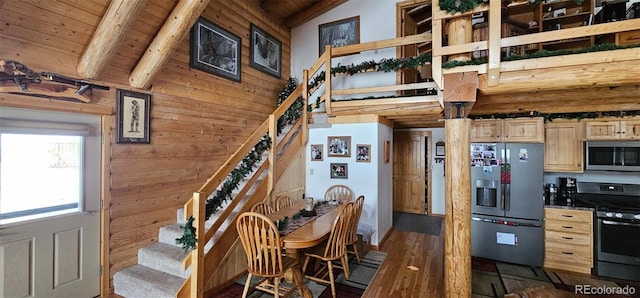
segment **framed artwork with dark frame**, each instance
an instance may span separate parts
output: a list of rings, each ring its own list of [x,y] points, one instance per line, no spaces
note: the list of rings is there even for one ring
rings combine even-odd
[[[330,163],[330,178],[332,179],[336,178],[341,179],[347,179],[348,177],[348,164],[346,163]]]
[[[350,147],[351,141],[351,136],[329,136],[327,139],[328,153],[327,157],[350,157],[351,155]]]
[[[319,55],[323,55],[324,51],[325,45],[329,45],[333,48],[360,43],[360,18],[358,16],[348,18],[332,22],[319,25]]]
[[[357,144],[356,147],[356,162],[371,162],[371,145],[367,144]]]
[[[250,65],[255,68],[278,78],[281,78],[281,63],[282,51],[281,42],[252,23],[250,26],[251,34],[251,46]]]
[[[116,132],[117,130],[116,143],[146,144],[150,143],[150,113],[151,95],[137,92],[117,89],[116,110]]]
[[[323,144],[312,144],[310,145],[311,149],[311,161],[322,161],[323,159]]]
[[[224,29],[201,17],[196,22],[191,30],[190,49],[190,66],[196,69],[226,78],[237,82],[241,82],[241,52],[242,46],[240,37]]]

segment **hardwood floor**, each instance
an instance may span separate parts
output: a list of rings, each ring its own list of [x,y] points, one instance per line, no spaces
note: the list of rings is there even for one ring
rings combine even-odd
[[[363,297],[444,297],[444,219],[439,236],[393,230],[384,243],[380,246],[380,250],[388,254],[386,258],[375,277],[366,290]]]

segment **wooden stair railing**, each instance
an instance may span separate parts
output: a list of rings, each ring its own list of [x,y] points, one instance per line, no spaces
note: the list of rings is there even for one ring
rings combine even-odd
[[[251,206],[269,196],[274,184],[282,174],[301,147],[305,145],[308,139],[307,126],[307,81],[305,77],[302,84],[278,107],[207,181],[192,197],[184,206],[184,212],[185,220],[193,216],[193,225],[196,229],[197,245],[185,259],[183,263],[185,269],[191,266],[191,273],[177,294],[177,297],[203,297],[206,276],[210,276],[215,269],[217,263],[221,260],[237,239],[237,230],[228,228],[215,242],[206,255],[203,248],[212,238],[226,220],[230,219],[234,221],[235,217],[231,218],[233,211],[253,187],[254,191],[246,203],[241,207],[240,212],[248,211]],[[253,149],[254,147],[267,133],[271,139],[271,145],[268,151],[268,160],[260,165],[252,174],[230,203],[221,212],[218,218],[208,230],[205,227],[206,199],[215,192],[217,187],[221,185],[230,174]],[[302,117],[295,122],[289,132],[279,140],[277,134],[277,121],[297,100],[302,96]],[[259,179],[266,171],[267,179]]]

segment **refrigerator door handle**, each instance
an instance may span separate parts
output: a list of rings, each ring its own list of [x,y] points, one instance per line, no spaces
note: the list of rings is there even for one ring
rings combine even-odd
[[[504,210],[506,211],[510,211],[510,183],[506,183],[508,184],[505,184],[505,200],[503,204],[504,204]]]
[[[501,210],[503,210],[504,212],[506,205],[505,207],[506,195],[506,189],[507,185],[503,183],[501,183],[501,189],[500,200],[500,204]]]

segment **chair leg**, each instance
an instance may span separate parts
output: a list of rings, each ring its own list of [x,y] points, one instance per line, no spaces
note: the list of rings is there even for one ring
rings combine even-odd
[[[302,269],[301,273],[302,273],[303,277],[304,276],[309,262],[310,261],[310,257],[308,256],[306,256],[305,259]]]
[[[360,264],[360,257],[358,252],[357,245],[356,243],[353,243],[353,247],[354,251],[358,264]]]
[[[251,282],[252,276],[252,275],[253,274],[249,273],[246,280],[242,296],[243,298],[247,297],[248,290]]]
[[[274,289],[274,298],[279,298],[280,294],[280,287],[279,289],[280,283],[280,279],[281,278],[277,277],[273,279]]]
[[[350,276],[350,271],[348,263],[348,255],[346,252],[343,257],[341,259],[343,269],[346,281],[347,280],[349,280]]]
[[[328,261],[328,266],[330,282],[331,285],[332,295],[335,298],[336,296],[336,291],[334,277],[333,270],[333,266],[332,261]]]

